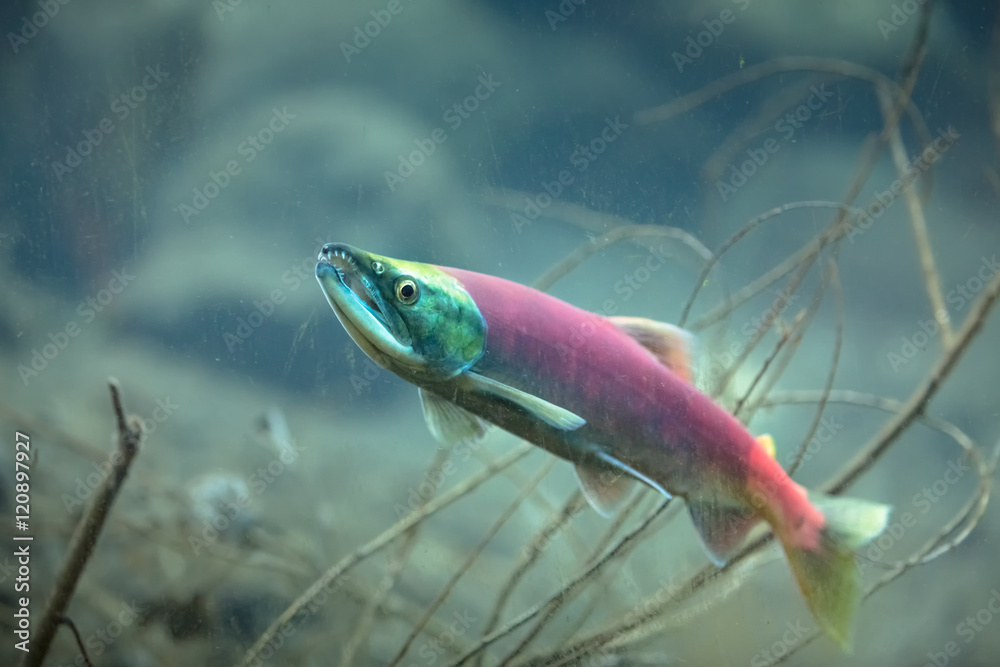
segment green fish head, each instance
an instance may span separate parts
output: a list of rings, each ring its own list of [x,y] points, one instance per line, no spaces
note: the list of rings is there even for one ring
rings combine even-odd
[[[328,243],[322,248],[315,271],[317,279],[337,317],[352,338],[371,359],[405,379],[417,383],[421,380],[440,381],[456,376],[472,366],[484,353],[486,341],[486,324],[474,301],[457,279],[433,265],[397,260],[367,252],[346,244]]]

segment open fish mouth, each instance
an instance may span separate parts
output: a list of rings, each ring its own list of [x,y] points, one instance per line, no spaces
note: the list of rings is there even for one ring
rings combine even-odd
[[[369,272],[371,263],[363,252],[345,244],[329,243],[324,246],[319,255],[315,271],[317,278],[330,304],[341,323],[352,337],[367,354],[378,362],[382,363],[381,355],[386,355],[404,363],[412,363],[415,355],[412,346],[412,340],[403,321],[387,302]]]
[[[350,291],[353,297],[387,330],[391,330],[385,314],[380,306],[372,296],[374,291],[359,269],[358,262],[341,247],[336,247],[325,256],[343,287]],[[324,255],[321,254],[320,259],[324,260]]]

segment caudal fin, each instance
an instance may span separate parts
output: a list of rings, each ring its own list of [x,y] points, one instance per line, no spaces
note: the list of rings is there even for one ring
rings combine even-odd
[[[854,551],[879,535],[885,528],[891,508],[886,505],[853,499],[810,494],[809,498],[814,507],[822,512],[825,522],[817,545],[803,545],[804,540],[798,539],[800,531],[785,529],[776,531],[785,551],[793,573],[810,609],[822,630],[848,652],[852,642],[853,618],[860,600],[860,578],[854,559]]]

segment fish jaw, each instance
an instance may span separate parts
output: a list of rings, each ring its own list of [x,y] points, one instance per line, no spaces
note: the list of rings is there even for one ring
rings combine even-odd
[[[396,365],[407,367],[418,366],[419,362],[408,332],[393,311],[385,305],[369,274],[371,262],[366,261],[365,253],[345,244],[326,244],[319,255],[315,275],[327,300],[341,324],[350,336],[365,354],[384,367],[393,370]]]
[[[413,384],[429,387],[456,377],[468,369],[482,356],[486,342],[486,324],[476,304],[459,280],[433,265],[392,259],[343,244],[329,243],[322,248],[316,268],[317,279],[327,299],[344,328],[364,352],[377,363]],[[399,292],[403,284],[408,292]]]

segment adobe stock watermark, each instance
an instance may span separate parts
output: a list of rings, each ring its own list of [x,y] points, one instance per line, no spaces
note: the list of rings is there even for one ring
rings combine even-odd
[[[116,126],[112,116],[104,116],[94,128],[83,131],[83,139],[74,146],[67,147],[66,155],[64,159],[51,162],[57,182],[81,165],[107,137],[115,131]],[[110,105],[110,110],[119,121],[124,121],[143,102],[147,99],[148,94],[156,89],[169,75],[158,66],[147,66],[141,82],[114,99]]]
[[[427,665],[433,665],[440,659],[447,655],[446,651],[454,649],[457,638],[463,636],[479,619],[471,615],[467,608],[460,613],[456,610],[453,614],[453,620],[435,637],[424,642],[417,652]],[[415,667],[411,662],[408,667]]]
[[[938,135],[918,158],[910,161],[903,169],[903,176],[894,180],[888,189],[875,194],[876,201],[871,203],[858,214],[856,218],[851,220],[847,234],[848,241],[853,244],[856,238],[865,233],[872,225],[896,200],[905,188],[917,180],[925,171],[942,157],[961,137],[953,127],[938,130]]]
[[[751,667],[767,667],[774,664],[800,643],[812,630],[803,624],[802,619],[794,621],[786,621],[784,633],[769,646],[756,653],[751,659]]]
[[[235,327],[232,332],[227,331],[223,333],[222,338],[230,354],[234,353],[238,347],[248,340],[259,327],[276,312],[277,307],[285,302],[288,295],[296,290],[305,282],[311,282],[314,276],[313,268],[316,262],[315,258],[326,241],[320,238],[316,238],[317,250],[310,256],[292,264],[290,268],[283,272],[281,279],[282,284],[287,286],[287,289],[275,288],[264,298],[252,301],[253,308],[245,317],[241,316],[237,318]]]
[[[389,26],[395,17],[404,11],[405,6],[401,0],[389,0],[384,9],[373,9],[369,12],[373,20],[354,27],[352,42],[341,41],[339,46],[346,62],[350,63],[352,58],[358,55],[365,49],[372,44],[372,40],[379,36],[384,28]]]
[[[209,171],[208,179],[202,187],[193,187],[193,197],[190,204],[182,203],[172,209],[181,215],[185,223],[190,223],[192,217],[200,215],[242,171],[243,166],[253,162],[297,116],[289,112],[286,105],[280,110],[276,107],[272,109],[272,116],[262,128],[238,144],[235,150],[243,159],[242,163],[236,159],[229,159],[219,171]]]
[[[384,373],[384,369],[379,366],[368,357],[364,356],[362,363],[362,369],[360,373],[352,372],[349,379],[356,394],[362,393],[362,391],[370,389],[372,383]]]
[[[556,11],[549,9],[545,10],[545,16],[552,31],[554,31],[558,28],[559,24],[566,21],[574,14],[578,7],[585,4],[587,0],[561,0]]]
[[[189,535],[188,542],[195,556],[200,555],[201,551],[208,548],[226,534],[233,526],[242,526],[241,518],[256,498],[262,494],[296,461],[305,449],[294,442],[276,457],[246,477],[245,483],[230,488],[228,493],[218,494],[201,506],[198,513],[202,523],[200,537],[196,535]]]
[[[522,214],[512,213],[510,217],[514,231],[518,234],[522,233],[522,228],[530,224],[540,216],[542,212],[561,196],[565,188],[572,184],[575,178],[574,173],[569,169],[562,169],[555,180],[542,183],[542,190],[532,197],[525,197],[525,207]],[[582,173],[619,138],[629,125],[621,121],[619,115],[614,118],[605,117],[603,129],[586,145],[578,145],[569,158],[570,164],[578,173]]]
[[[95,462],[90,463],[94,470],[84,477],[78,476],[75,480],[75,484],[73,494],[63,493],[61,499],[68,514],[81,508],[99,486],[123,460],[123,454],[116,448],[107,460],[99,464]],[[149,417],[140,417],[141,430],[144,440],[152,435],[157,429],[159,425],[167,421],[181,406],[173,402],[170,397],[154,399],[154,408],[150,411]]]
[[[455,474],[459,468],[454,461],[454,457],[460,457],[460,463],[468,462],[474,452],[480,450],[480,443],[473,441],[457,443],[452,449],[448,457],[438,469],[431,469],[424,473],[422,481],[416,487],[412,486],[408,489],[407,505],[396,502],[393,508],[397,516],[397,520],[401,520],[411,512],[431,499],[444,484],[447,478]]]
[[[718,18],[701,21],[706,30],[688,35],[684,42],[684,52],[674,51],[672,57],[679,73],[683,73],[684,67],[692,64],[704,54],[705,50],[711,48],[723,33],[726,26],[734,23],[738,15],[728,8],[720,11]],[[751,5],[751,0],[732,0],[742,13]]]
[[[662,244],[657,248],[651,248],[644,260],[634,269],[626,274],[614,284],[614,291],[622,297],[622,302],[627,302],[651,279],[654,273],[669,262],[667,249]],[[571,358],[575,349],[582,347],[585,343],[598,329],[590,320],[586,320],[574,327],[570,335],[561,340],[555,342],[556,347],[564,358]],[[604,317],[615,315],[619,310],[619,304],[617,299],[606,299],[594,313]]]
[[[296,634],[296,626],[319,612],[333,595],[346,586],[356,584],[349,576],[341,576],[333,580],[325,580],[320,590],[313,595],[308,603],[297,612],[293,618],[281,625],[265,645],[254,656],[248,651],[244,660],[232,667],[241,667],[244,663],[252,667],[265,667],[267,663],[284,644],[289,639]],[[250,658],[248,662],[245,658]]]
[[[706,378],[715,381],[726,371],[744,351],[748,343],[764,331],[771,327],[778,315],[779,310],[783,310],[798,299],[798,294],[786,290],[776,291],[776,297],[768,308],[764,309],[760,314],[745,321],[739,329],[743,339],[733,341],[726,350],[719,352],[713,352],[710,356],[710,362],[704,372]]]
[[[384,170],[384,177],[387,185],[392,193],[436,152],[438,146],[444,144],[448,138],[448,131],[436,126],[427,137],[414,139],[415,149],[406,155],[398,154],[398,165],[394,171]],[[478,83],[472,94],[448,107],[442,115],[442,121],[448,125],[452,132],[456,131],[480,108],[482,103],[488,100],[503,83],[494,79],[492,74],[484,74],[477,78]]]
[[[864,572],[871,564],[880,562],[902,538],[908,530],[918,524],[918,511],[920,516],[928,514],[934,506],[944,498],[954,486],[960,482],[972,468],[960,458],[949,462],[942,476],[921,488],[911,499],[910,507],[887,525],[885,531],[855,554],[855,561],[860,571]]]
[[[964,640],[966,645],[970,643],[991,624],[995,617],[1000,615],[1000,591],[995,587],[989,591],[990,596],[982,607],[973,615],[969,615],[956,626],[955,633]],[[928,661],[924,663],[922,667],[945,667],[961,654],[961,647],[955,640],[949,640],[940,651],[932,651],[927,653]]]
[[[22,16],[20,29],[18,33],[8,32],[7,37],[15,54],[32,39],[61,11],[62,6],[69,4],[70,0],[40,0],[36,3],[41,10],[34,13],[30,16]]]
[[[49,342],[42,345],[41,349],[32,348],[30,361],[18,365],[17,369],[23,385],[28,386],[30,380],[39,376],[69,345],[73,339],[80,335],[84,326],[93,322],[96,318],[135,277],[124,269],[120,271],[114,270],[107,286],[98,291],[96,295],[88,297],[77,306],[76,313],[82,319],[82,324],[75,319],[71,319],[59,330],[48,334]]]
[[[898,349],[887,353],[887,360],[893,371],[898,373],[900,367],[906,365],[934,339],[940,331],[940,324],[950,319],[948,313],[942,308],[935,312],[934,317],[917,321],[918,329],[908,336],[901,336],[901,343]],[[958,313],[968,304],[972,303],[976,296],[1000,270],[996,254],[989,257],[983,256],[976,274],[949,290],[945,298],[947,303],[954,306],[954,314]]]
[[[773,137],[767,139],[758,147],[745,150],[749,159],[742,162],[737,170],[736,164],[729,165],[730,176],[727,182],[716,180],[716,187],[723,202],[738,192],[758,170],[764,167],[772,155],[776,154],[782,146],[793,138],[797,129],[801,129],[825,104],[835,93],[825,90],[825,83],[818,86],[810,86],[810,93],[805,102],[778,119],[773,127],[774,131],[782,136],[783,142]]]
[[[801,459],[801,463],[805,463],[811,460],[822,448],[826,444],[832,441],[840,431],[844,430],[844,425],[832,417],[824,415],[821,419],[819,425],[810,440],[805,450]],[[784,466],[786,468],[794,463],[797,452],[791,450],[786,459]]]
[[[909,19],[919,11],[920,6],[924,4],[927,0],[905,0],[902,2],[893,4],[888,21],[883,18],[879,18],[876,25],[885,42],[889,40],[889,35],[899,30]]]

